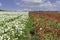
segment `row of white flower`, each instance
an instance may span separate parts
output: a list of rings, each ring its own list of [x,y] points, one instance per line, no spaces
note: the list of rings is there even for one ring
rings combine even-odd
[[[21,34],[25,32],[21,31],[23,30],[25,26],[25,22],[27,19],[28,18],[27,15],[22,15],[21,17],[13,21],[9,22],[4,22],[6,23],[2,26],[0,26],[0,40],[4,40],[2,39],[7,40],[17,40],[18,38],[17,36],[15,39],[16,34],[18,36],[23,35]],[[11,15],[6,16],[8,15],[1,15],[0,18],[0,22],[13,18],[17,17],[19,15],[13,15],[15,16]],[[22,22],[23,22],[23,23],[22,24]]]

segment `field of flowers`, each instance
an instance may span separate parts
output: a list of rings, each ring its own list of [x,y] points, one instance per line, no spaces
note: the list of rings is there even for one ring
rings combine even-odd
[[[30,22],[29,17],[27,11],[26,13],[16,12],[0,12],[0,40],[29,40],[30,39],[31,40],[29,36],[29,34],[28,34],[32,24],[30,23],[31,21]]]

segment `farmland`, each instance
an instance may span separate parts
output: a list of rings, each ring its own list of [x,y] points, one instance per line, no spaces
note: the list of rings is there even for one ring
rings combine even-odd
[[[0,15],[0,40],[60,40],[60,12],[8,12],[4,11],[3,13],[1,10]]]
[[[35,29],[36,31],[35,30],[36,33],[37,38],[38,36],[38,40],[60,40],[60,12],[30,12],[29,16],[31,17],[34,22]]]

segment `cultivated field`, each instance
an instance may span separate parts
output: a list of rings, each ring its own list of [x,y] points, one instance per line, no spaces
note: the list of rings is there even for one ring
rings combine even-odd
[[[44,12],[40,11],[42,12],[29,12],[29,16],[31,17],[34,22],[35,29],[36,31],[35,30],[36,35],[38,38],[38,40],[60,40],[60,12]]]
[[[3,11],[5,12],[0,11],[0,40],[60,40],[60,12],[9,12]]]
[[[28,17],[28,12],[0,12],[0,40],[27,40],[27,38],[30,38],[26,35],[24,35],[28,33],[26,32],[25,34],[25,25],[27,28],[27,24],[26,26],[28,19],[29,15]]]

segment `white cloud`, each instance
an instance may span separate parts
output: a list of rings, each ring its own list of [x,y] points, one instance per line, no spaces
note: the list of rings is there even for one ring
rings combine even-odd
[[[21,11],[31,11],[33,9],[26,8]]]
[[[60,0],[56,1],[56,3],[54,3],[55,7],[57,11],[60,11]]]
[[[57,8],[56,7],[57,5],[55,5],[55,3],[53,4],[50,1],[48,1],[44,3],[39,5],[40,6],[40,8],[43,8],[41,9],[43,11],[44,10],[44,11],[57,11]],[[43,10],[42,9],[43,9]]]
[[[56,6],[52,4],[50,1],[45,2],[46,0],[24,0],[24,1],[29,2],[30,2],[25,5],[25,6],[27,6],[27,7],[53,7],[53,6]],[[29,5],[32,2],[36,4],[31,4],[31,5]],[[37,5],[36,3],[38,3]],[[28,6],[27,5],[28,5]]]
[[[46,2],[42,4],[38,5],[41,7],[53,7],[52,3],[48,1],[49,2]]]
[[[46,0],[24,0],[22,1],[31,2],[38,3],[42,3]]]
[[[18,2],[16,2],[16,5],[20,5],[20,3]]]
[[[56,3],[52,3],[48,0],[49,1],[45,0],[22,0],[27,3],[26,4],[22,4],[23,7],[27,7],[26,8],[21,10],[27,10],[27,11],[31,10],[29,11],[34,10],[39,10],[44,11],[42,10],[51,11],[55,11],[60,10],[60,1],[58,1],[56,0]],[[19,4],[18,2],[17,4]],[[33,4],[30,4],[31,3]],[[20,6],[21,6],[21,5],[20,4]]]
[[[58,6],[60,6],[60,1],[56,1],[55,5]]]
[[[2,3],[0,3],[0,8],[2,5]]]

